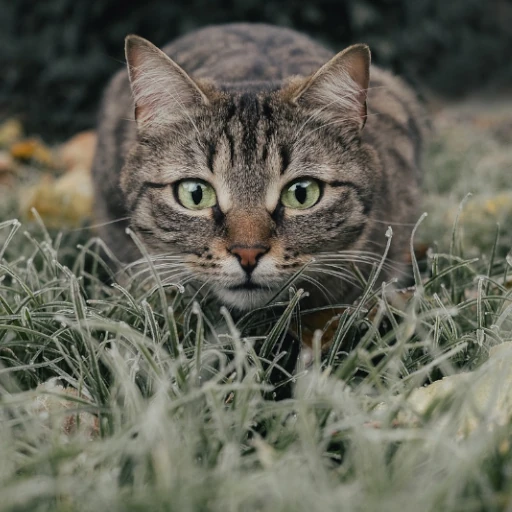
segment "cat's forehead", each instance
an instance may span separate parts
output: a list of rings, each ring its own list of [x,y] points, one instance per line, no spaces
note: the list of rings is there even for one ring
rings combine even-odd
[[[278,96],[274,91],[256,92],[246,92],[226,94],[216,114],[210,120],[211,128],[205,135],[208,166],[214,174],[224,174],[232,186],[255,189],[263,188],[262,178],[269,179],[280,175],[288,164],[292,129],[284,120],[286,108],[280,102]]]
[[[264,135],[262,142],[267,142],[277,135],[274,130],[283,120],[284,114],[287,109],[279,94],[278,90],[266,89],[258,91],[231,91],[224,93],[211,112],[213,122],[220,122],[217,126],[220,132],[228,132],[237,137],[236,142],[246,144],[245,149],[250,150],[258,140],[258,135]],[[290,115],[284,117],[290,118]]]
[[[333,150],[335,145],[338,150],[345,149],[341,137],[333,136],[326,138],[326,134],[320,130],[323,123],[310,114],[291,104],[282,97],[280,89],[266,91],[233,93],[226,95],[217,110],[213,110],[204,135],[208,162],[213,172],[228,174],[233,183],[260,180],[262,177],[272,179],[282,176],[297,167],[298,163],[304,168],[310,169],[315,174],[330,164],[334,167],[344,156]]]

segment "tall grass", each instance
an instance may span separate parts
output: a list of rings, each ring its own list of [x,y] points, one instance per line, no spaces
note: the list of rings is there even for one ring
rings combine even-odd
[[[509,499],[511,463],[510,444],[512,429],[508,423],[490,428],[485,419],[470,433],[461,437],[462,407],[477,392],[471,384],[457,390],[457,399],[419,414],[406,398],[417,387],[461,370],[473,369],[486,359],[490,347],[511,340],[509,266],[504,257],[467,258],[460,252],[456,229],[451,253],[431,252],[422,273],[413,261],[416,288],[408,293],[389,293],[370,279],[359,307],[342,315],[329,350],[322,358],[318,342],[313,346],[312,363],[301,357],[292,361],[293,372],[282,363],[287,347],[287,329],[297,318],[301,291],[291,288],[289,307],[280,307],[266,324],[256,314],[238,325],[228,313],[191,300],[177,288],[169,290],[125,280],[108,284],[99,242],[52,238],[41,225],[28,234],[16,220],[0,223],[0,432],[0,511],[135,510],[291,510],[505,510]],[[222,333],[215,337],[212,326],[221,317],[225,319]],[[287,386],[284,400],[274,400],[276,392]],[[400,419],[406,411],[415,421]]]
[[[150,272],[143,276],[113,273],[100,257],[105,248],[86,231],[61,234],[47,231],[41,221],[29,226],[14,220],[0,221],[0,511],[294,511],[478,511],[511,510],[512,430],[508,388],[512,355],[504,350],[487,362],[491,348],[512,341],[512,270],[509,192],[510,147],[480,134],[467,124],[441,126],[428,161],[425,183],[427,217],[417,228],[416,238],[430,241],[431,248],[425,261],[412,260],[413,289],[394,292],[389,284],[379,285],[377,264],[356,306],[342,311],[329,332],[331,344],[322,350],[318,332],[313,337],[312,351],[299,351],[304,311],[301,288],[295,281],[287,285],[288,299],[238,318],[176,285],[163,287]],[[464,371],[467,375],[446,380],[449,390],[422,407],[417,398],[422,386]],[[0,219],[16,218],[15,200],[7,193],[0,198]]]

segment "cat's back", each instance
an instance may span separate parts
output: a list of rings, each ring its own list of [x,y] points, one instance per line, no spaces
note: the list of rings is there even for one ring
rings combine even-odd
[[[292,75],[308,75],[315,71],[331,57],[333,53],[306,36],[287,28],[261,24],[237,23],[233,24],[208,27],[184,36],[164,47],[163,50],[195,78],[213,79],[216,83],[280,81]]]

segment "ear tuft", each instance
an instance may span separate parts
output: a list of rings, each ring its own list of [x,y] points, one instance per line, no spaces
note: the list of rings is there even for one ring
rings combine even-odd
[[[295,93],[292,101],[307,108],[316,110],[319,116],[338,119],[340,123],[349,126],[353,126],[360,130],[364,125],[367,113],[366,103],[370,74],[371,55],[368,45],[358,44],[350,47],[339,53],[323,66],[311,77],[305,80]]]
[[[207,96],[184,70],[163,52],[144,38],[134,35],[128,35],[125,41],[125,51],[130,81],[135,103],[135,116],[139,127],[147,127],[151,125],[172,124],[184,118],[187,114],[187,110],[197,106],[205,105],[209,103]]]

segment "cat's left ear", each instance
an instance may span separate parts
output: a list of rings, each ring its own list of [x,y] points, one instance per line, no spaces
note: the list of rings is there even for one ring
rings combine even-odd
[[[135,103],[135,118],[140,129],[153,125],[169,124],[186,118],[188,109],[208,105],[209,99],[199,86],[184,70],[162,51],[142,37],[131,35],[125,39],[125,51],[130,81]]]
[[[304,81],[291,95],[292,102],[318,112],[319,116],[335,120],[338,119],[340,123],[355,127],[359,130],[363,128],[367,114],[367,107],[366,103],[370,74],[371,53],[369,47],[363,44],[356,44],[339,53],[318,70],[314,75]]]

